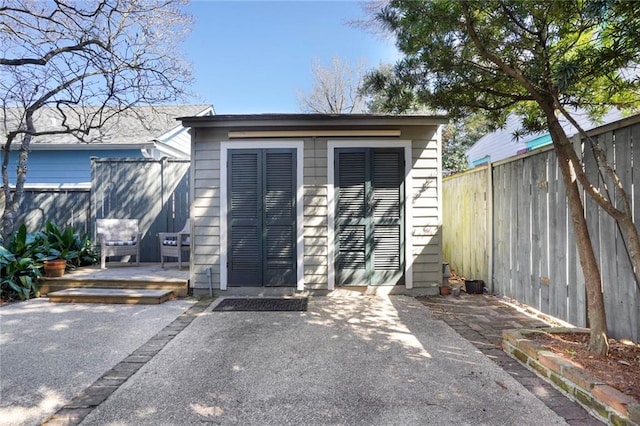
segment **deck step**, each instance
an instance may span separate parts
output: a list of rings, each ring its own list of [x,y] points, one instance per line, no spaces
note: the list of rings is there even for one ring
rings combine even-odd
[[[133,289],[109,288],[70,288],[49,293],[49,301],[56,303],[95,303],[118,304],[159,304],[176,297],[172,290],[155,290]]]
[[[188,280],[171,279],[167,279],[163,281],[156,281],[137,279],[113,279],[85,277],[78,277],[72,274],[67,274],[62,277],[56,278],[40,278],[40,292],[42,296],[66,289],[79,289],[83,288],[90,289],[115,289],[134,290],[173,291],[177,297],[186,297],[188,292]]]

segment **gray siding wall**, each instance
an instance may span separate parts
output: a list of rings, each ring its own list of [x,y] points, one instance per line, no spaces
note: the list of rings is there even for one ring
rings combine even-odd
[[[195,234],[191,271],[191,283],[198,293],[208,290],[209,279],[205,273],[210,266],[213,289],[220,289],[220,199],[221,141],[226,139],[226,131],[205,129],[194,129],[194,135],[199,142],[192,144],[193,171],[192,176],[193,200],[191,211]],[[413,267],[414,287],[429,287],[441,281],[441,244],[440,229],[441,219],[439,203],[440,150],[437,140],[436,126],[425,134],[403,134],[401,139],[415,138],[412,145],[413,189]],[[327,218],[328,214],[327,187],[327,138],[309,138],[304,140],[304,281],[306,289],[328,289],[328,239]],[[261,145],[256,140],[255,149]]]
[[[192,175],[193,201],[191,207],[192,226],[194,227],[194,247],[191,266],[191,286],[196,289],[208,289],[209,283],[206,269],[211,268],[211,278],[214,288],[220,288],[220,191],[220,162],[221,146],[219,141],[225,137],[226,133],[203,129],[192,130],[200,142],[192,145],[192,163],[193,171]]]
[[[328,240],[327,217],[328,212],[327,189],[327,139],[312,138],[304,141],[304,240],[305,244],[304,251],[304,263],[305,267],[304,274],[305,287],[312,289],[326,289],[328,285]]]
[[[413,283],[415,288],[430,287],[441,282],[442,278],[441,219],[441,202],[440,195],[441,189],[440,150],[435,127],[427,134],[407,135],[406,139],[412,139],[413,181],[412,203],[413,209],[412,235],[413,253]]]

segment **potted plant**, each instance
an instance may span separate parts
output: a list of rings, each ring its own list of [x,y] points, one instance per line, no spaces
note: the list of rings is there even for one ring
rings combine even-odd
[[[440,286],[440,295],[444,296],[452,294],[451,293],[451,287],[448,285],[444,285]]]
[[[47,258],[43,260],[51,260],[56,259],[65,261],[67,268],[74,269],[79,266],[95,264],[98,259],[93,245],[89,239],[87,234],[81,235],[75,232],[72,227],[67,227],[63,230],[54,224],[48,221],[42,234],[46,246]]]
[[[64,275],[66,268],[68,262],[64,259],[56,258],[57,259],[44,260],[44,271],[46,277],[60,277]]]

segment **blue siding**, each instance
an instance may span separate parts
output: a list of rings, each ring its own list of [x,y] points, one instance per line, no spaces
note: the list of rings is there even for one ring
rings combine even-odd
[[[90,157],[107,158],[143,158],[141,150],[54,150],[50,151],[39,150],[29,152],[28,167],[26,184],[55,184],[78,183],[91,183],[91,166]],[[10,182],[15,184],[17,152],[12,152],[9,167]]]

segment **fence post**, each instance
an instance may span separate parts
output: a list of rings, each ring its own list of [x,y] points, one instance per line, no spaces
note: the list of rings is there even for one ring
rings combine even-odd
[[[488,272],[487,277],[490,282],[490,290],[491,294],[494,294],[493,263],[493,200],[493,165],[490,161],[487,165],[487,175],[486,206],[487,213],[486,214],[486,234],[487,232],[486,241],[487,246],[486,248],[486,252],[488,256],[487,262]]]

